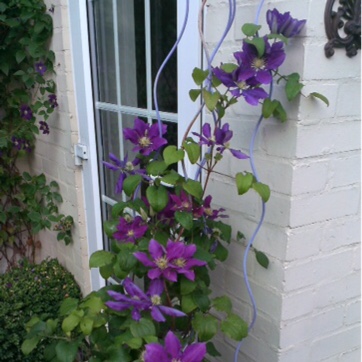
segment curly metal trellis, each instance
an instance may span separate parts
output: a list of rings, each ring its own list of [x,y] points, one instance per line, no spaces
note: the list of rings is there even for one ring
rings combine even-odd
[[[358,49],[361,49],[361,4],[360,0],[339,0],[340,5],[336,11],[332,10],[336,0],[327,0],[324,16],[325,28],[326,33],[329,40],[325,47],[325,54],[327,58],[332,57],[335,51],[334,48],[341,48],[345,47],[347,56],[352,57],[356,55]],[[341,36],[341,28],[346,36]]]

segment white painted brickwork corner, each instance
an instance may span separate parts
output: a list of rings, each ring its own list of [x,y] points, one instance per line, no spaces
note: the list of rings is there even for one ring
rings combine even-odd
[[[360,154],[361,139],[360,54],[354,58],[347,58],[341,49],[329,60],[324,55],[325,36],[323,19],[324,1],[266,1],[266,7],[290,11],[296,18],[308,18],[308,26],[299,37],[291,41],[290,63],[283,65],[281,71],[290,72],[299,71],[306,86],[302,93],[306,95],[314,91],[324,94],[331,101],[328,108],[319,100],[303,97],[287,109],[291,119],[284,125],[272,120],[266,120],[255,144],[256,163],[261,179],[271,185],[272,196],[267,205],[266,221],[254,245],[269,255],[271,263],[268,271],[262,270],[251,255],[248,265],[249,275],[260,317],[251,334],[243,343],[239,361],[265,362],[276,361],[281,362],[360,361],[360,244],[361,240],[360,197],[361,165]],[[217,205],[228,206],[230,215],[229,221],[235,230],[241,230],[248,238],[252,234],[261,211],[255,195],[237,198],[235,189],[227,178],[216,176],[211,181],[209,192],[216,193],[214,198]],[[227,268],[219,275],[214,274],[218,292],[228,291],[233,297],[242,317],[250,318],[250,304],[242,278],[241,266],[244,246],[238,242],[231,246]],[[233,61],[232,53],[240,47],[242,23],[254,21],[258,1],[238,2],[235,25],[215,61]],[[233,147],[246,148],[260,109],[246,110],[245,105],[240,104],[228,113],[234,132]],[[206,20],[207,39],[212,48],[222,33],[221,27],[207,26],[226,16],[227,2],[214,0],[209,7]],[[221,171],[233,175],[237,172],[251,169],[242,162],[227,157]],[[226,361],[232,361],[234,342],[218,340],[218,347],[226,351]],[[275,94],[282,95],[282,89],[277,89]]]

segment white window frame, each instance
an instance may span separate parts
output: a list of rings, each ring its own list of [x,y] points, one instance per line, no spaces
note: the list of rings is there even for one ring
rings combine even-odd
[[[94,110],[94,101],[92,91],[91,67],[87,7],[87,0],[68,1],[71,39],[71,48],[77,111],[79,143],[85,144],[88,148],[89,160],[83,162],[83,184],[84,204],[86,219],[86,229],[88,237],[88,248],[89,256],[95,251],[103,249],[103,239],[100,194],[95,129],[93,125],[95,117]],[[189,0],[189,20],[182,39],[178,48],[178,102],[179,106],[178,113],[178,130],[179,140],[183,137],[189,121],[193,118],[199,107],[199,103],[191,101],[188,94],[190,89],[196,88],[191,76],[194,67],[200,67],[202,58],[200,41],[198,35],[198,15],[200,2],[195,0]],[[105,284],[97,269],[92,269],[90,273],[92,290],[97,290]],[[178,0],[177,11],[179,33],[183,23],[186,6],[186,0]],[[193,169],[189,164],[186,169],[190,176]],[[196,123],[195,128],[200,128]]]

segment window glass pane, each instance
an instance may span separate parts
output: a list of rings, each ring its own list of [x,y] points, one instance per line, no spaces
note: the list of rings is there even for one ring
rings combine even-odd
[[[116,71],[115,61],[114,40],[113,15],[112,0],[95,0],[93,5],[94,13],[94,28],[96,48],[96,63],[94,68],[97,74],[93,75],[98,78],[98,94],[95,95],[96,100],[109,103],[117,103]]]
[[[152,80],[154,81],[158,70],[169,52],[172,48],[177,38],[177,0],[151,0],[151,35],[152,57]],[[177,51],[172,56],[163,70],[159,79],[158,86],[158,104],[161,111],[177,113]]]

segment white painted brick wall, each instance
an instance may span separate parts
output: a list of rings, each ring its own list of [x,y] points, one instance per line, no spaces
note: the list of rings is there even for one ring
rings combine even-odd
[[[324,56],[325,35],[323,18],[325,2],[314,0],[300,1],[266,1],[265,6],[291,12],[296,18],[308,18],[308,25],[302,36],[291,41],[288,64],[283,65],[281,70],[287,73],[299,71],[306,86],[303,95],[315,91],[326,95],[330,102],[329,108],[318,100],[302,97],[296,104],[286,106],[290,120],[284,125],[272,120],[265,121],[255,145],[255,160],[261,179],[269,184],[273,193],[267,205],[266,219],[254,245],[269,254],[271,263],[268,272],[256,265],[252,254],[248,263],[250,280],[258,306],[260,317],[250,335],[243,343],[239,361],[317,362],[322,361],[360,361],[359,333],[360,313],[360,135],[360,54],[354,58],[347,58],[344,50],[338,50],[330,60]],[[260,214],[260,204],[253,194],[238,199],[229,179],[216,176],[211,181],[209,192],[216,192],[214,198],[217,205],[227,205],[230,211],[230,225],[250,238]],[[214,279],[219,293],[226,291],[232,294],[240,314],[247,320],[251,318],[248,297],[242,281],[241,266],[244,246],[234,241],[226,269]],[[233,147],[246,149],[260,109],[247,109],[242,102],[229,112],[229,121],[234,131]],[[240,46],[240,27],[245,22],[253,22],[259,1],[238,2],[235,26],[214,62],[233,61],[232,53]],[[206,21],[207,37],[210,47],[214,46],[221,34],[221,26],[207,26],[215,23],[216,19],[225,18],[227,2],[214,0],[209,7]],[[237,172],[251,169],[242,162],[226,157],[220,171],[233,175]],[[220,340],[217,345],[227,353],[222,360],[232,361],[234,343]],[[279,88],[274,94],[284,96]]]
[[[254,328],[242,345],[239,361],[250,362],[318,362],[322,361],[355,362],[360,361],[360,90],[360,54],[353,58],[345,57],[345,50],[338,50],[330,60],[325,57],[323,48],[326,41],[323,22],[324,2],[319,0],[268,0],[260,18],[262,25],[266,8],[278,7],[282,11],[290,11],[295,18],[308,18],[308,25],[300,37],[291,40],[288,52],[290,61],[281,68],[285,72],[299,71],[306,86],[303,93],[317,91],[327,96],[331,104],[328,108],[320,101],[302,97],[292,105],[286,106],[291,119],[284,125],[272,119],[265,121],[255,145],[256,164],[262,181],[270,185],[273,195],[267,205],[266,219],[255,242],[255,247],[266,252],[271,259],[268,271],[257,265],[252,254],[248,262],[250,281],[258,307],[259,316]],[[83,204],[81,172],[75,168],[71,146],[78,139],[70,48],[67,0],[49,0],[55,7],[53,48],[56,54],[59,109],[50,122],[52,133],[48,139],[41,137],[32,166],[60,183],[64,201],[62,212],[71,214],[75,220],[75,243],[66,247],[52,239],[49,233],[42,234],[43,248],[42,256],[55,255],[73,272],[85,291],[90,289],[89,280],[87,242]],[[261,210],[259,198],[253,193],[238,198],[234,186],[228,178],[216,175],[211,180],[208,192],[213,193],[215,205],[228,207],[234,238],[238,229],[249,238],[255,229]],[[249,322],[252,313],[241,271],[244,243],[234,241],[230,248],[230,259],[213,274],[214,291],[218,296],[226,292],[232,296],[236,311]],[[233,61],[233,52],[239,50],[241,37],[240,30],[241,23],[253,21],[259,0],[238,0],[235,24],[215,60],[215,66],[220,61]],[[234,131],[232,146],[246,150],[260,111],[259,106],[251,110],[242,102],[228,112],[228,119]],[[228,11],[228,0],[211,0],[209,4],[206,19],[206,38],[211,48],[219,40]],[[247,163],[226,156],[220,170],[230,175],[250,169]],[[222,362],[233,360],[235,342],[219,337],[216,345],[223,353]],[[284,96],[281,90],[276,87],[275,94]]]
[[[37,143],[35,154],[31,161],[31,166],[34,172],[44,172],[49,181],[54,180],[58,182],[64,200],[60,207],[60,212],[73,217],[74,221],[73,236],[74,242],[66,247],[63,242],[57,242],[54,232],[42,232],[39,237],[42,242],[42,248],[39,258],[56,257],[70,271],[74,274],[84,293],[90,292],[90,278],[88,264],[88,250],[87,237],[85,233],[85,221],[81,171],[74,166],[74,162],[72,146],[77,140],[78,125],[77,124],[75,99],[71,61],[70,44],[70,33],[69,29],[67,0],[47,0],[48,8],[54,3],[55,7],[53,18],[54,32],[51,44],[51,48],[56,54],[55,67],[56,74],[54,78],[57,85],[57,94],[59,107],[49,119],[50,131],[49,136],[40,136]]]

